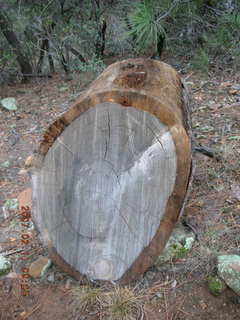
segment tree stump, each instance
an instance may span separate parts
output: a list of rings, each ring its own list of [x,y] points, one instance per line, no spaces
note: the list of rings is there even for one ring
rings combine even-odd
[[[191,144],[189,136],[188,115],[183,86],[179,76],[176,71],[167,64],[149,59],[130,59],[110,65],[92,84],[86,92],[82,94],[76,103],[47,129],[35,157],[32,175],[33,203],[33,218],[45,244],[48,244],[51,258],[75,278],[80,279],[84,276],[91,280],[106,280],[126,283],[141,276],[154,262],[163,249],[178,218],[183,207],[191,173]]]

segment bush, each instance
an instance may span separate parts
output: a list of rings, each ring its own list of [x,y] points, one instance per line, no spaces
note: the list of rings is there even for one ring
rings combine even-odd
[[[201,48],[201,49],[198,50],[194,56],[191,61],[191,65],[196,69],[203,72],[208,72],[209,66],[209,57],[207,51]]]

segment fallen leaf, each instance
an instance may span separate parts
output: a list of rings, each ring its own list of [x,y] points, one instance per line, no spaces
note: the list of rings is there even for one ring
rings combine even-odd
[[[240,92],[238,90],[232,89],[230,91],[229,89],[229,94],[234,95],[236,95]]]
[[[30,157],[29,155],[25,161],[25,167],[30,167],[32,164],[34,157],[32,154]]]

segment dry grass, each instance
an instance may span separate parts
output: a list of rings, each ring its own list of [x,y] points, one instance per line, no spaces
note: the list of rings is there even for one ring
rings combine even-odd
[[[110,320],[135,320],[137,319],[142,320],[146,318],[145,306],[155,297],[161,292],[164,294],[169,288],[171,281],[156,283],[155,286],[145,289],[126,287],[121,287],[115,284],[111,289],[107,288],[96,288],[89,285],[76,287],[71,290],[74,299],[73,304],[75,312],[80,312],[94,310],[99,317],[99,319]]]
[[[101,305],[102,297],[103,293],[103,289],[99,288],[95,288],[87,285],[83,286],[75,287],[71,290],[74,300],[73,298],[72,307],[74,308],[75,312],[80,312],[89,310],[98,309]]]
[[[120,288],[122,287],[115,286],[113,290],[105,293],[103,297],[102,305],[106,312],[107,319],[112,320],[125,320],[144,319],[144,298],[145,296],[143,292],[133,289],[126,287]]]

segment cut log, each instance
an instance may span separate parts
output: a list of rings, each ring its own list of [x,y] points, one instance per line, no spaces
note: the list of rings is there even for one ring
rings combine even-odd
[[[42,237],[43,242],[48,245],[51,258],[66,271],[78,279],[85,277],[91,280],[106,280],[126,283],[141,276],[154,262],[164,247],[184,205],[191,174],[191,143],[189,135],[189,126],[187,104],[184,98],[184,89],[180,78],[176,71],[167,64],[149,59],[130,59],[110,65],[92,84],[73,106],[51,125],[46,132],[34,159],[34,167],[32,172],[33,204],[33,217]]]

